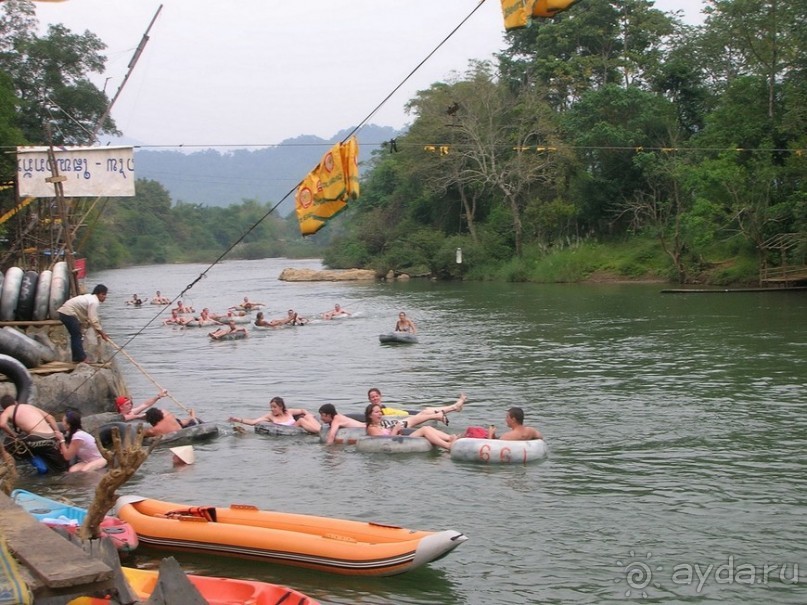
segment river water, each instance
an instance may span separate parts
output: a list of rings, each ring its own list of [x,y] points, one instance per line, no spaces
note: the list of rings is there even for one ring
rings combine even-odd
[[[289,308],[315,316],[339,303],[360,317],[271,331],[252,331],[248,340],[210,343],[205,329],[173,329],[154,320],[160,307],[131,308],[123,303],[132,293],[176,295],[207,269],[202,265],[139,267],[90,275],[88,286],[103,281],[112,291],[102,309],[102,322],[116,343],[124,345],[140,367],[118,359],[136,402],[156,393],[155,381],[205,419],[222,425],[222,437],[196,448],[196,465],[175,468],[168,452],[156,450],[122,492],[196,505],[244,503],[286,511],[385,522],[421,529],[457,529],[471,538],[448,556],[418,571],[389,578],[344,577],[264,564],[176,553],[187,570],[288,584],[327,604],[698,603],[807,603],[806,453],[807,297],[804,293],[661,294],[659,285],[555,285],[409,282],[391,283],[285,283],[276,279],[283,267],[319,267],[318,261],[269,260],[224,262],[211,269],[183,298],[187,304],[220,312],[244,298],[266,303],[267,317],[282,317]],[[316,439],[234,434],[225,419],[231,415],[252,417],[265,413],[270,397],[280,394],[290,407],[316,408],[328,401],[344,412],[363,410],[370,386],[380,387],[387,403],[407,407],[452,402],[461,391],[470,397],[463,413],[452,415],[449,430],[459,432],[469,424],[504,423],[505,409],[517,404],[543,433],[551,450],[546,463],[498,467],[454,463],[447,454],[374,455],[320,445]],[[87,505],[92,497],[92,477],[41,478],[26,473],[20,486]],[[376,336],[392,329],[398,310],[405,310],[419,326],[419,345],[381,347]],[[138,565],[155,565],[162,553],[144,548],[133,560]],[[182,410],[164,399],[166,409]]]

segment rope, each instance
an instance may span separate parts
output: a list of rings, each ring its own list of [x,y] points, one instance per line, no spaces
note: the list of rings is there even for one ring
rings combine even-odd
[[[144,376],[152,382],[156,387],[162,391],[167,391],[124,349],[120,347],[110,339],[109,340],[110,344],[117,349],[117,351],[121,353],[138,369],[142,372]],[[168,397],[181,408],[188,413],[189,409],[175,398],[169,391],[168,393]]]

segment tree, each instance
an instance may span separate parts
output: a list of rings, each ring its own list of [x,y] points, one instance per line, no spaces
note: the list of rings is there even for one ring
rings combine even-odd
[[[19,125],[28,141],[46,144],[52,137],[52,143],[62,145],[87,144],[93,129],[108,105],[108,98],[88,78],[89,73],[103,73],[105,58],[100,52],[106,47],[99,38],[88,31],[80,35],[74,34],[62,25],[51,25],[44,38],[37,37],[35,31],[37,23],[32,4],[26,0],[6,0],[2,5],[0,20],[0,70],[9,74],[20,102],[19,109]],[[107,118],[100,132],[118,134],[113,121]],[[50,126],[51,136],[46,132],[46,123]]]
[[[625,86],[646,86],[665,53],[665,43],[674,30],[674,19],[653,8],[651,0],[628,0],[623,2],[604,2],[588,3],[550,19],[535,23],[531,27],[509,32],[507,36],[510,46],[499,56],[502,79],[513,88],[536,87],[542,91],[552,106],[561,111],[569,109],[587,92],[613,84]]]
[[[636,191],[644,190],[647,182],[642,170],[644,165],[633,160],[636,152],[648,147],[659,148],[672,147],[671,141],[676,139],[676,118],[673,106],[663,98],[635,87],[622,88],[616,85],[610,85],[599,90],[589,92],[564,117],[564,130],[577,148],[582,167],[573,178],[572,187],[581,209],[581,219],[598,233],[605,233],[626,200],[634,199]]]

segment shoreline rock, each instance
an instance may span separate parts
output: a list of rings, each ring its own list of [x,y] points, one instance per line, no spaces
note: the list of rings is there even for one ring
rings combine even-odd
[[[297,282],[320,281],[368,281],[377,279],[376,273],[372,270],[358,269],[336,270],[319,270],[295,268],[286,268],[281,273],[278,279],[282,281]]]

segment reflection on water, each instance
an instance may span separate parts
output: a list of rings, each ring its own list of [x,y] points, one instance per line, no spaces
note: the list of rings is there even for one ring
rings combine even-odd
[[[168,452],[155,451],[123,491],[188,504],[248,503],[285,511],[387,522],[420,529],[457,529],[471,538],[445,558],[417,572],[390,578],[342,577],[256,563],[177,553],[181,563],[193,570],[286,583],[326,603],[499,604],[549,602],[617,603],[646,594],[648,602],[805,603],[804,582],[719,582],[713,577],[699,587],[671,575],[676,565],[720,565],[732,557],[752,565],[798,563],[806,570],[804,509],[807,421],[804,414],[807,297],[799,294],[661,295],[655,285],[551,286],[513,284],[375,283],[284,283],[276,280],[283,266],[318,266],[317,261],[231,261],[216,267],[190,291],[184,302],[220,312],[247,296],[267,303],[266,317],[280,317],[290,308],[312,317],[339,303],[362,317],[270,331],[253,331],[246,341],[210,343],[205,329],[172,329],[151,321],[160,309],[147,305],[137,310],[123,304],[132,294],[175,293],[206,268],[200,265],[134,268],[92,276],[112,289],[101,315],[105,327],[119,345],[134,336],[126,348],[151,379],[125,360],[118,361],[137,402],[155,393],[155,380],[208,421],[219,423],[225,434],[196,448],[196,465],[175,468]],[[362,411],[369,386],[380,387],[388,403],[405,407],[452,402],[462,390],[471,397],[462,414],[452,416],[449,430],[460,432],[467,424],[502,424],[506,408],[518,404],[547,437],[551,453],[545,464],[499,468],[453,463],[447,455],[360,455],[348,448],[325,448],[315,440],[233,434],[225,422],[229,415],[254,417],[266,412],[270,397],[281,394],[290,406],[313,410],[330,401],[342,412]],[[92,496],[88,478],[38,478],[24,470],[26,487],[86,504]],[[400,309],[416,320],[421,344],[405,347],[380,347],[376,335],[390,330]],[[161,553],[145,549],[135,555],[139,564],[155,564]],[[641,587],[629,571],[650,569],[650,580]]]

